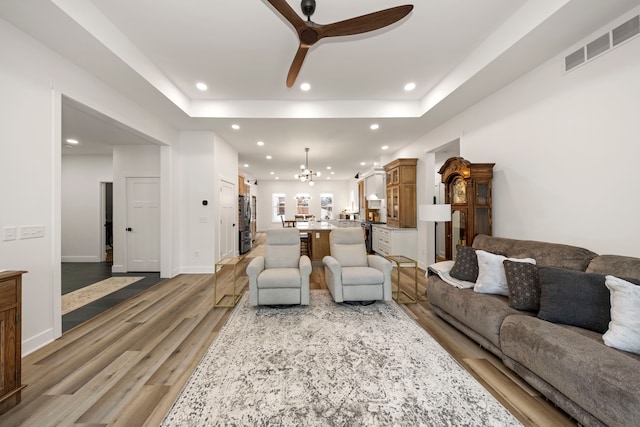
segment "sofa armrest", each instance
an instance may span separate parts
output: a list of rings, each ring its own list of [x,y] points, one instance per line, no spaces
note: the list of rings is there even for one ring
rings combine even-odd
[[[375,268],[383,273],[384,282],[383,283],[383,300],[388,301],[392,299],[392,292],[391,273],[393,266],[391,262],[385,258],[381,256],[377,255],[367,255],[369,267]]]
[[[309,257],[305,255],[304,255],[300,257],[299,265],[300,273],[302,277],[308,277],[310,274],[312,270],[312,266],[311,261]]]
[[[378,255],[367,255],[368,265],[379,270],[384,274],[391,272],[393,267],[390,261],[383,257]]]
[[[325,267],[325,278],[327,287],[332,295],[335,302],[344,302],[343,296],[341,276],[341,267],[338,261],[334,258],[330,256],[324,256],[323,259],[323,263]]]
[[[250,262],[246,269],[246,273],[249,279],[249,304],[252,306],[258,306],[258,291],[257,280],[259,275],[264,269],[264,257],[260,256],[257,256]]]

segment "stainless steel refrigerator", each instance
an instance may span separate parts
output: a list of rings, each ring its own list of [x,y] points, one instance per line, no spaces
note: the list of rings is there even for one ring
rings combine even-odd
[[[239,251],[241,255],[249,251],[252,247],[251,217],[251,204],[250,197],[243,196],[239,196]]]

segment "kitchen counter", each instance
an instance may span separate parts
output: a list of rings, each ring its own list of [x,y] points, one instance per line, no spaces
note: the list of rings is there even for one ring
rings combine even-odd
[[[296,222],[296,228],[302,231],[311,231],[322,230],[329,231],[333,229],[338,227],[326,221],[310,221],[306,222]]]

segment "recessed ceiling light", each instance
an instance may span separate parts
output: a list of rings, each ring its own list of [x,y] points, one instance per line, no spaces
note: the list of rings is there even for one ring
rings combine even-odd
[[[246,168],[247,167],[249,167],[249,164],[244,164],[243,166]]]
[[[231,125],[232,129],[237,130],[241,129],[239,128],[241,127],[237,124],[233,124]]]
[[[267,155],[266,158],[267,159],[272,159],[272,156],[271,155]]]
[[[303,91],[309,91],[311,89],[311,85],[310,84],[305,82],[300,85],[300,89]]]
[[[279,177],[276,176],[275,179],[278,180],[279,180]]]
[[[205,83],[202,82],[198,82],[196,85],[197,89],[201,91],[205,91],[209,88],[208,87]]]
[[[386,150],[390,147],[387,145],[385,145],[381,147],[382,150]]]
[[[79,143],[78,140],[72,139],[67,139],[66,142],[70,144],[77,145]]]
[[[264,146],[264,142],[262,141],[258,141],[257,144],[259,146]]]
[[[271,170],[270,174],[273,175],[276,173],[272,171]]]
[[[404,90],[407,91],[411,91],[415,89],[416,85],[414,82],[409,82],[411,83],[407,83],[404,87]]]
[[[333,172],[332,170],[331,175],[335,174],[334,170]]]
[[[326,168],[327,170],[331,170],[333,168],[331,166],[327,166]]]
[[[361,166],[365,166],[366,164],[366,162],[361,162],[360,164]]]
[[[329,180],[332,178],[329,176],[327,176],[326,179]]]
[[[371,130],[375,130],[379,129],[379,124],[375,123],[373,124],[371,124],[370,127]]]

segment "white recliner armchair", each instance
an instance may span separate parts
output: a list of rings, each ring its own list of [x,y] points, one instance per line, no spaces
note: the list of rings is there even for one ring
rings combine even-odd
[[[368,301],[383,300],[387,301],[392,299],[391,275],[392,265],[388,260],[380,256],[367,254],[363,234],[361,228],[338,228],[331,231],[330,236],[330,256],[323,257],[323,263],[325,267],[325,277],[328,288],[333,297],[335,302],[354,301]]]
[[[249,279],[249,302],[250,306],[267,305],[309,305],[309,278],[311,271],[311,262],[308,256],[300,256],[300,238],[299,231],[295,228],[279,228],[266,230],[265,256],[257,256],[247,265],[246,273]]]

